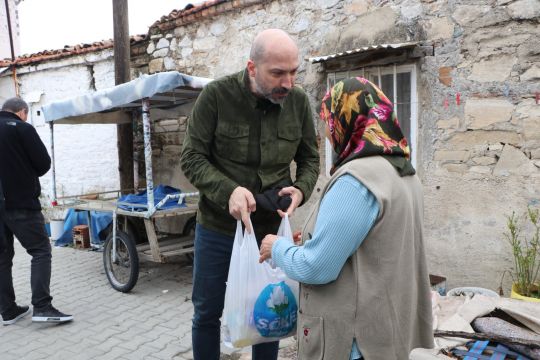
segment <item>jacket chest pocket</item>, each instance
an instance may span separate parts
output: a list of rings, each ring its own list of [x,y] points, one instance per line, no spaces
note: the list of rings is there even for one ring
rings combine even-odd
[[[226,158],[238,162],[247,162],[249,139],[249,126],[245,124],[233,124],[225,122],[220,122],[216,129],[215,144],[219,157]]]
[[[277,138],[278,151],[277,156],[278,163],[290,163],[294,158],[301,140],[301,132],[299,127],[295,123],[294,125],[282,127],[283,126],[278,127]]]

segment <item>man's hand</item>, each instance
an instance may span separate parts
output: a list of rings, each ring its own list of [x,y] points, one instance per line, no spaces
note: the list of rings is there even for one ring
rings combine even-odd
[[[256,211],[256,203],[253,195],[248,189],[239,186],[235,188],[231,195],[229,199],[229,211],[232,216],[237,220],[242,220],[247,231],[250,233],[252,232],[249,219],[250,219],[250,213]]]
[[[298,188],[291,186],[287,187],[282,188],[278,194],[280,196],[284,196],[289,195],[291,198],[291,204],[287,210],[286,213],[290,216],[292,215],[294,211],[302,202],[303,198],[303,194]],[[278,209],[278,214],[282,217],[284,217],[285,213],[284,211]]]
[[[278,238],[278,236],[269,234],[269,235],[264,236],[266,237],[262,240],[260,247],[260,256],[259,263],[261,263],[267,259],[271,258],[272,256],[272,247],[274,243]]]

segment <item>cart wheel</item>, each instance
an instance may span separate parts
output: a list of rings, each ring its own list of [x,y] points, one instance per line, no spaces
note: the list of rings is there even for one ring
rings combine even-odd
[[[196,216],[194,216],[189,219],[186,222],[184,226],[182,235],[184,236],[188,236],[189,235],[194,236],[195,232],[196,222]],[[194,253],[186,253],[185,255],[191,263],[194,259]],[[193,247],[193,245],[192,245],[184,247],[185,248],[189,248]]]
[[[127,234],[121,231],[117,231],[116,236],[116,259],[113,259],[113,250],[112,231],[108,236],[105,243],[103,255],[104,268],[108,279],[112,287],[116,290],[124,293],[128,292],[134,287],[137,282],[139,274],[139,261],[135,243]]]

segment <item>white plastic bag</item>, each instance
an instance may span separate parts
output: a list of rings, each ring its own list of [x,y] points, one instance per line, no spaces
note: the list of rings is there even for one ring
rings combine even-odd
[[[267,262],[259,263],[259,251],[254,233],[242,233],[241,222],[238,221],[229,270],[222,323],[223,340],[226,345],[235,348],[239,348],[260,343],[275,341],[290,336],[294,335],[296,329],[298,296],[298,283],[287,278],[282,270],[278,267],[274,268]],[[292,243],[292,234],[287,216],[282,221],[278,235],[288,237]]]

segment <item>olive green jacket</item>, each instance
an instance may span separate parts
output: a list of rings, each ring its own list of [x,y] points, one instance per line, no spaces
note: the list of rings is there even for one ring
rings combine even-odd
[[[301,190],[306,201],[310,196],[319,174],[319,156],[313,120],[308,98],[304,91],[297,87],[293,88],[282,105],[271,104],[268,100],[258,98],[250,91],[246,70],[208,83],[199,96],[189,119],[181,156],[182,168],[187,178],[201,193],[199,204],[198,222],[207,228],[224,234],[234,235],[236,223],[228,209],[228,201],[233,190],[238,186],[247,187],[254,195],[278,184],[293,185]],[[279,223],[278,213],[264,214],[259,208],[252,218],[256,230],[272,232],[274,225]],[[296,163],[296,180],[292,181],[290,166],[293,159]],[[267,224],[271,228],[263,229]]]

